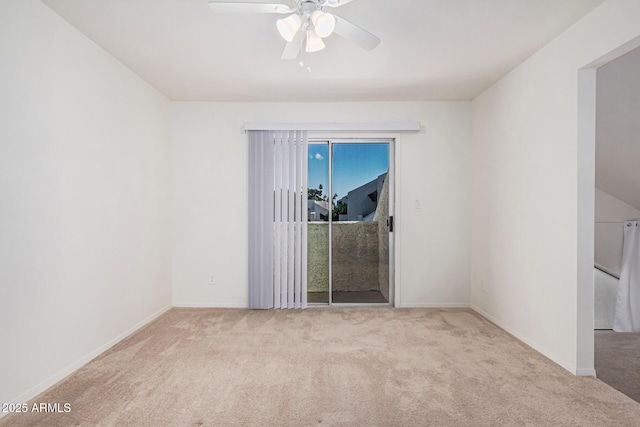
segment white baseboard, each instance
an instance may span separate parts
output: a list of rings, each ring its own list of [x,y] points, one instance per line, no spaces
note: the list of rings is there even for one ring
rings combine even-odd
[[[117,336],[70,365],[48,378],[34,387],[30,389],[8,403],[22,403],[27,402],[67,377],[107,350],[157,318],[173,307],[169,305],[154,313],[132,327],[126,330]],[[8,414],[0,412],[0,419]]]
[[[576,369],[576,373],[574,373],[578,376],[593,377],[597,377],[595,369]]]
[[[247,309],[249,304],[243,303],[198,303],[178,302],[174,302],[173,307],[178,308],[238,308]]]
[[[398,308],[470,308],[470,305],[467,303],[403,303],[395,306]]]
[[[575,375],[579,375],[576,366],[567,362],[544,347],[526,337],[519,332],[509,327],[502,322],[485,312],[471,303],[470,308],[496,325],[508,333],[529,346],[565,369]],[[590,371],[588,370],[580,370],[580,372],[585,371]]]

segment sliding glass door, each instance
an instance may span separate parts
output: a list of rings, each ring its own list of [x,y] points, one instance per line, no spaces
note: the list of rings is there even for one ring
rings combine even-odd
[[[309,222],[308,259],[308,302],[313,303],[338,304],[387,304],[391,303],[390,280],[390,260],[393,231],[393,161],[393,141],[359,140],[310,141],[309,148],[309,195],[308,208]]]

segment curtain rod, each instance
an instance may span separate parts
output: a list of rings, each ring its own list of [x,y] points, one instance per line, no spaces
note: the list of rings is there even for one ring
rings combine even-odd
[[[244,131],[263,130],[296,130],[319,131],[341,131],[350,132],[354,131],[385,132],[420,132],[420,122],[395,122],[373,123],[344,123],[332,122],[310,123],[280,123],[258,122],[246,122],[244,125]]]

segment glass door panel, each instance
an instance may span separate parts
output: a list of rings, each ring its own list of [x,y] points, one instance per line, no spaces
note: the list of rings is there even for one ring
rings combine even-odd
[[[308,162],[308,181],[309,185],[308,194],[308,244],[307,265],[308,273],[307,277],[308,283],[307,299],[309,303],[329,303],[330,290],[329,265],[329,221],[330,217],[329,188],[329,142],[310,142],[308,148],[309,155]]]
[[[364,142],[350,143],[335,142],[330,144],[331,172],[330,192],[331,191],[332,220],[330,224],[331,298],[331,303],[389,303],[389,203],[390,199],[389,158],[389,143]]]

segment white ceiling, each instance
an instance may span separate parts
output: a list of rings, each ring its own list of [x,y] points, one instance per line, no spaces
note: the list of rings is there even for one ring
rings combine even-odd
[[[325,40],[327,48],[320,52],[304,55],[303,60],[313,70],[310,74],[295,61],[281,61],[280,56],[285,43],[277,32],[275,22],[282,15],[216,15],[209,10],[206,0],[41,0],[48,6],[134,71],[173,100],[188,101],[339,101],[468,100],[473,98],[605,0],[358,0],[332,11],[379,36],[383,42],[370,53],[334,34]]]
[[[596,187],[603,191],[640,210],[640,47],[622,57],[598,69],[597,74],[596,154]]]

